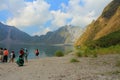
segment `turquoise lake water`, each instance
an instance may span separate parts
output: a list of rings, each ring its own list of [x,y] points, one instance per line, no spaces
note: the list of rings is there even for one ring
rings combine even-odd
[[[0,47],[5,48],[7,48],[9,51],[10,53],[13,49],[14,50],[17,57],[18,57],[19,51],[21,48],[27,48],[27,49],[29,53],[28,59],[29,58],[30,59],[34,59],[35,57],[35,53],[34,55],[35,49],[39,49],[40,53],[39,57],[43,58],[47,57],[51,57],[54,56],[55,52],[59,50],[65,53],[67,53],[73,50],[73,46],[72,45],[70,46],[71,45],[67,46],[69,45],[65,46],[61,45],[62,46],[58,45],[60,46],[46,45],[25,45],[21,44],[23,45],[16,44],[12,45],[14,44],[10,45],[12,44],[7,45],[3,44],[0,44]]]

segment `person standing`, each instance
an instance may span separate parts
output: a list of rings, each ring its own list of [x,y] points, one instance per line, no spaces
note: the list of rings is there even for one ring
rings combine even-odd
[[[3,59],[3,48],[0,48],[0,60],[2,63]]]
[[[15,56],[15,55],[14,51],[11,51],[10,56],[10,61],[8,62],[12,62],[13,64]]]
[[[8,57],[9,51],[5,48],[3,52],[3,62],[7,62],[8,61]]]
[[[39,54],[39,50],[37,49],[36,48],[35,53],[35,54],[38,59]]]
[[[19,52],[19,57],[24,58],[24,49],[22,47]]]
[[[24,50],[24,52],[25,62],[28,62],[28,55],[29,53],[26,47]]]

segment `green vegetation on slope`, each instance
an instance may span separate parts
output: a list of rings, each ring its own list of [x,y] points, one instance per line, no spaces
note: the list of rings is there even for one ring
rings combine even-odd
[[[93,57],[97,57],[97,54],[106,54],[113,53],[111,54],[116,53],[120,53],[120,30],[113,32],[105,36],[100,38],[100,39],[87,42],[85,45],[86,46],[76,47],[78,51],[76,54],[78,57],[84,56],[85,57],[92,56]]]
[[[117,54],[115,53],[120,53],[120,45],[115,45],[117,46],[113,46],[106,48],[102,48],[91,50],[91,53],[102,54],[115,54],[113,53]]]
[[[120,30],[116,31],[105,36],[100,38],[100,39],[92,41],[86,43],[86,47],[87,45],[88,47],[93,49],[96,48],[100,48],[100,47],[104,48],[112,46],[117,45],[119,44],[120,46]]]
[[[78,52],[79,50],[79,55],[80,53],[82,57],[94,57],[94,58],[98,56],[98,54],[120,54],[120,45],[114,45],[116,46],[112,46],[105,48],[99,48],[91,49],[87,47],[83,49],[83,47],[79,49],[77,48]],[[76,54],[78,54],[77,52]],[[79,56],[78,55],[78,57],[79,57]]]

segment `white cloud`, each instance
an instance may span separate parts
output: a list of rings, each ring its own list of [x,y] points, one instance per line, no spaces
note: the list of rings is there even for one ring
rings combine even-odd
[[[0,10],[4,10],[4,9],[8,10],[12,13],[14,14],[15,13],[21,8],[25,6],[24,0],[0,0]]]
[[[18,14],[18,11],[25,7],[25,3],[24,0],[6,0],[9,11],[14,15]]]
[[[36,35],[44,35],[48,32],[51,31],[50,28],[41,28],[40,31],[36,32],[32,34],[33,36]]]
[[[67,24],[67,21],[66,21],[69,17],[70,19],[70,15],[61,11],[62,10],[57,10],[59,11],[51,11],[52,16],[53,18],[52,22],[52,26],[59,27],[63,26]]]
[[[59,27],[63,26],[67,24],[75,25],[83,27],[89,24],[93,19],[97,19],[97,17],[101,14],[103,9],[111,0],[67,0],[69,1],[67,5],[63,3],[60,4],[60,8],[57,10],[50,10],[50,8],[51,4],[49,4],[44,0],[38,0],[31,2],[25,2],[25,0],[0,0],[0,10],[5,9],[7,9],[14,15],[8,19],[6,23],[10,25],[12,25],[18,27],[19,29],[21,28],[34,26],[35,27],[39,27],[40,29],[40,31],[32,34],[44,34],[50,30],[54,30],[58,28]],[[52,25],[45,25],[48,21],[52,22],[50,24]],[[80,5],[82,1],[83,3],[84,4]],[[47,29],[44,27],[48,27]],[[70,21],[67,20],[70,19]]]
[[[102,12],[102,11],[107,4],[111,1],[113,0],[98,0],[100,1],[96,0],[97,1],[93,0],[69,0],[68,5],[64,5],[66,4],[62,3],[61,6],[63,8],[56,11],[52,11],[51,13],[53,14],[52,25],[55,27],[60,26],[58,27],[68,24],[70,24],[78,26],[84,27],[89,24],[89,23],[95,19],[99,18],[98,17]],[[68,23],[67,20],[70,19],[72,20]],[[83,2],[82,6],[81,4],[80,6],[81,2]]]
[[[24,9],[19,10],[19,12],[16,16],[15,14],[15,17],[8,19],[7,24],[16,26],[21,27],[37,26],[43,25],[46,21],[50,20],[51,17],[49,13],[49,6],[50,8],[49,4],[48,4],[45,2],[41,0],[42,1],[37,1],[26,3],[26,7],[22,8]]]
[[[96,19],[95,15],[94,17],[95,13],[96,12],[92,11],[88,13],[83,15],[75,15],[77,16],[74,15],[72,20],[71,23],[73,25],[84,27],[89,24],[92,20]]]
[[[112,1],[113,0],[85,0],[85,5],[86,3],[85,8],[87,10],[94,10],[96,14],[97,18],[98,16],[99,15],[103,12],[101,12],[108,3]]]
[[[84,27],[85,26],[89,24],[93,19],[97,19],[97,18],[102,12],[102,11],[107,4],[111,1],[113,0],[111,0],[70,0],[67,8],[67,13],[71,15],[72,17],[72,19],[71,24]],[[81,1],[84,2],[81,6],[80,3]]]
[[[7,9],[7,5],[5,4],[6,2],[6,0],[0,0],[0,11],[6,9]]]

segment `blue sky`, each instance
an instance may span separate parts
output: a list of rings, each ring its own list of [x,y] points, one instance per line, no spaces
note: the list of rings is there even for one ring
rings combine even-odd
[[[46,1],[50,4],[52,4],[50,8],[50,10],[56,10],[60,9],[60,4],[63,3],[66,5],[68,5],[68,0],[44,0]]]
[[[84,27],[89,24],[90,24],[91,21],[98,18],[102,12],[102,11],[107,4],[113,0],[0,0],[0,22],[1,22],[8,25],[14,26],[23,31],[31,35],[40,35],[45,34],[49,31],[53,31],[65,25],[72,25],[77,26]]]

